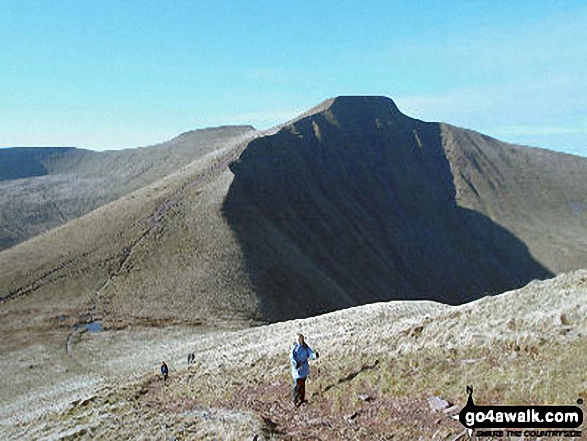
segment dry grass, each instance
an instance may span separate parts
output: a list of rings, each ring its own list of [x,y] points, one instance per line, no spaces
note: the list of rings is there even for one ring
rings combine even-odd
[[[11,300],[2,304],[0,326],[3,334],[22,327],[22,323],[35,323],[34,328],[50,326],[57,317],[66,316],[69,324],[92,319],[104,319],[110,326],[120,327],[132,323],[162,324],[185,323],[212,325],[237,323],[247,326],[257,310],[245,276],[241,270],[239,248],[222,218],[220,203],[231,180],[227,163],[240,153],[243,144],[229,144],[157,182],[61,227],[0,253],[0,295]],[[231,295],[222,298],[210,294],[220,290]]]
[[[106,438],[139,437],[242,439],[256,435],[289,439],[304,434],[325,439],[353,437],[371,439],[395,434],[396,439],[454,437],[461,429],[446,418],[429,412],[425,399],[433,394],[463,406],[466,384],[474,384],[476,403],[545,403],[572,404],[580,397],[587,398],[587,326],[586,317],[587,271],[581,271],[549,281],[534,283],[523,289],[455,308],[429,302],[393,302],[348,309],[318,317],[241,330],[194,333],[193,329],[127,330],[84,336],[74,349],[83,361],[100,352],[101,357],[84,366],[106,379],[88,394],[71,393],[79,399],[64,410],[54,409],[19,425],[3,426],[7,435],[39,436],[74,435]],[[322,354],[314,364],[308,385],[309,405],[296,414],[289,405],[290,382],[287,354],[293,335],[298,329],[307,334],[309,343]],[[155,374],[161,357],[167,360],[173,372],[166,385]],[[183,358],[189,351],[196,350],[196,364],[187,367]],[[356,398],[361,394],[369,394],[373,400],[364,403]],[[358,412],[355,422],[349,423],[343,416]],[[134,372],[119,373],[134,363]]]
[[[187,132],[167,142],[147,147],[114,151],[97,152],[72,148],[34,148],[4,149],[0,151],[0,218],[0,250],[7,248],[43,232],[72,220],[124,195],[150,184],[174,172],[193,161],[252,131],[252,127],[242,126],[233,126]]]

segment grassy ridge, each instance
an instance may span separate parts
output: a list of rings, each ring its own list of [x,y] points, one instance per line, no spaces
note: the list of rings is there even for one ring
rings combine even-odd
[[[533,283],[523,289],[456,307],[450,307],[429,302],[389,302],[348,309],[318,317],[229,332],[207,333],[186,337],[185,350],[196,352],[196,364],[187,367],[182,350],[165,356],[173,370],[167,385],[157,377],[157,362],[153,363],[151,372],[131,382],[115,381],[85,401],[72,403],[66,410],[20,426],[21,434],[35,434],[42,422],[47,434],[70,432],[112,438],[134,433],[147,437],[222,437],[228,439],[241,439],[254,436],[298,439],[303,436],[330,439],[350,438],[371,439],[394,435],[396,439],[432,438],[452,439],[463,429],[446,415],[430,412],[427,397],[438,396],[460,406],[466,402],[465,385],[474,384],[476,403],[511,404],[574,404],[578,398],[587,399],[587,313],[584,300],[587,293],[587,271],[580,271],[548,281]],[[299,330],[306,334],[311,345],[321,353],[321,359],[313,363],[308,389],[309,404],[294,412],[290,401],[291,383],[287,355],[294,332]],[[80,344],[80,349],[94,338],[88,334]],[[368,394],[370,399],[362,402],[358,396]]]
[[[247,126],[229,126],[188,132],[169,141],[153,146],[115,151],[98,152],[73,148],[26,148],[0,149],[0,250],[8,248],[38,234],[66,223],[103,205],[172,173],[194,160],[215,150],[234,139],[252,132],[254,128]]]

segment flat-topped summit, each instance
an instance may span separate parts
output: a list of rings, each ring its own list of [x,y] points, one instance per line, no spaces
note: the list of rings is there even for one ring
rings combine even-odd
[[[400,111],[392,99],[384,96],[338,96],[324,101],[300,115],[285,125],[291,125],[309,117],[320,115],[338,119],[342,121],[358,117],[362,119],[383,120],[405,117]]]
[[[223,207],[225,215],[244,252],[248,272],[260,301],[263,314],[273,320],[305,316],[353,305],[391,299],[427,299],[456,304],[523,286],[531,280],[552,277],[552,269],[534,258],[534,252],[546,249],[539,245],[532,251],[510,228],[521,224],[505,224],[497,214],[502,210],[501,199],[512,190],[512,198],[525,197],[527,202],[533,197],[518,188],[529,188],[522,182],[510,187],[523,175],[524,162],[535,155],[533,150],[509,145],[447,125],[420,121],[403,115],[391,99],[382,97],[343,96],[327,100],[273,134],[253,139],[230,169],[235,175]],[[531,172],[554,178],[546,185],[558,188],[563,184],[548,164],[538,161],[539,168]],[[539,198],[527,207],[529,213],[541,207]],[[582,187],[587,189],[587,180],[583,178]],[[587,159],[579,167],[587,168]],[[514,213],[516,206],[507,207]],[[568,191],[576,187],[569,183]]]
[[[334,112],[340,111],[341,112],[346,111],[356,113],[383,112],[387,112],[391,114],[401,113],[395,103],[391,98],[383,96],[338,96],[328,101],[330,101],[329,109]]]

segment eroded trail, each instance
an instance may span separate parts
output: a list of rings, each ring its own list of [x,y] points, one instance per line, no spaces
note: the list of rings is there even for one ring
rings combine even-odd
[[[404,427],[403,435],[407,436],[416,432],[441,434],[445,436],[451,434],[456,435],[462,431],[461,425],[447,414],[431,412],[426,399],[421,397],[405,397],[377,396],[372,391],[365,400],[354,394],[344,395],[334,391],[329,394],[325,389],[311,392],[308,402],[298,409],[290,402],[291,386],[289,382],[278,381],[268,384],[260,384],[245,389],[233,399],[222,404],[230,409],[239,409],[245,411],[252,411],[261,416],[266,425],[271,428],[272,432],[286,439],[397,439],[402,432],[397,427]],[[313,387],[310,381],[308,387]]]

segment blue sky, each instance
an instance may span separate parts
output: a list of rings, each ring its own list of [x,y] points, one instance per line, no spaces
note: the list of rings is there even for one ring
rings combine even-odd
[[[0,146],[67,145],[101,150],[154,144],[192,129],[225,124],[252,124],[262,129],[291,118],[327,98],[339,95],[385,95],[393,98],[404,113],[428,121],[442,121],[477,130],[506,141],[544,147],[587,156],[587,1],[319,1],[128,1],[12,1],[0,0]]]

